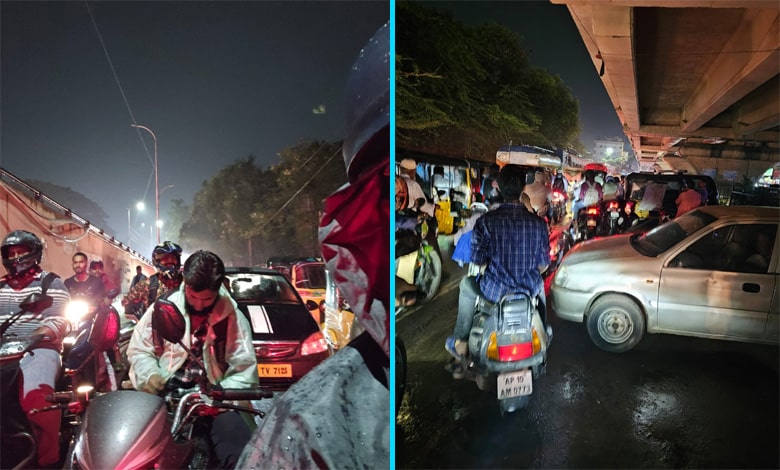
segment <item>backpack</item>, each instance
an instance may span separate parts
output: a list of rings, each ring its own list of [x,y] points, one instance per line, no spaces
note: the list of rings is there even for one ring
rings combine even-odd
[[[395,211],[401,211],[407,208],[408,202],[408,187],[402,176],[395,176]]]
[[[583,203],[585,207],[591,206],[597,204],[599,201],[599,195],[594,183],[593,185],[588,184],[588,188],[586,191],[583,199]]]

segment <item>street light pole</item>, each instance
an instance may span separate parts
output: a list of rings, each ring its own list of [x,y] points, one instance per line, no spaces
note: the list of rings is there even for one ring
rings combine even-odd
[[[159,202],[158,179],[158,169],[157,146],[157,142],[155,134],[150,129],[146,127],[141,125],[131,124],[131,127],[137,128],[145,130],[151,134],[153,138],[154,142],[154,162],[155,184],[155,220],[159,220]],[[157,243],[160,244],[160,231],[158,226],[157,231]]]

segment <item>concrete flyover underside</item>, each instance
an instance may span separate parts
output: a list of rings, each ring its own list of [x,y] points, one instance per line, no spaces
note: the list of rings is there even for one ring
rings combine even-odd
[[[780,32],[778,24],[780,5],[779,1],[737,0],[550,0],[567,6],[639,161],[654,162],[666,156],[682,157],[699,169],[717,169],[718,178],[735,173],[755,177],[780,160]]]

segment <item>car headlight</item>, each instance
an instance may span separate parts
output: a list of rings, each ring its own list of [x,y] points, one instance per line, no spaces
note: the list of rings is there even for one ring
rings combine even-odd
[[[569,276],[567,267],[564,265],[560,265],[555,275],[553,282],[555,286],[565,287],[568,280],[568,276]]]

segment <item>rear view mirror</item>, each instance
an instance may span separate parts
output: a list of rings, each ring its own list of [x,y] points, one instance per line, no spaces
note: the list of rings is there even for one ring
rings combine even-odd
[[[154,307],[152,321],[152,326],[153,330],[158,332],[162,338],[171,343],[179,343],[185,335],[185,319],[175,304],[166,299],[160,299],[155,302]]]
[[[113,288],[115,289],[111,289],[104,295],[107,297],[113,299],[119,295],[120,291],[119,289]]]
[[[112,349],[114,344],[119,340],[120,321],[118,313],[112,309],[109,309],[97,315],[90,331],[89,342],[93,346],[96,351],[107,351]]]

